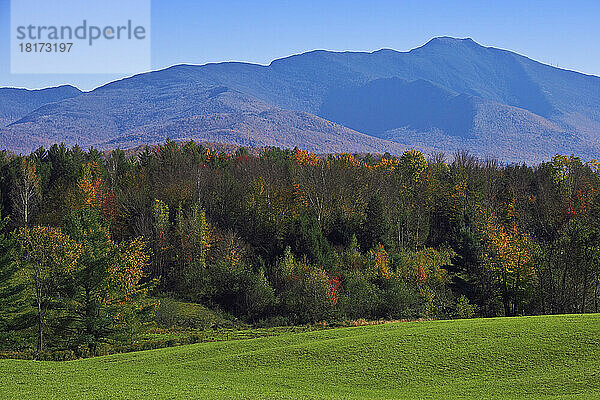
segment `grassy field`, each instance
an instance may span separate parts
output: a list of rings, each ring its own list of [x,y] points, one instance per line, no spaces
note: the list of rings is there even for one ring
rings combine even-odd
[[[600,314],[400,323],[287,334],[255,339],[206,343],[60,363],[11,360],[0,360],[0,397],[20,399],[220,399],[315,398],[338,399],[387,399],[396,398],[419,399],[509,399],[554,398],[587,399],[600,398]]]

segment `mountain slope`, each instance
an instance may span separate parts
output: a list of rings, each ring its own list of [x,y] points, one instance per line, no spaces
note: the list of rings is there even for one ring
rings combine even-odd
[[[457,94],[424,80],[418,80],[410,82],[396,78],[385,78],[374,80],[357,88],[343,89],[331,92],[324,100],[318,114],[333,121],[337,121],[355,130],[379,137],[387,131],[402,127],[408,127],[421,131],[441,130],[451,136],[466,138],[471,137],[475,108],[469,96]]]
[[[174,86],[161,93],[154,93],[153,88],[135,86],[121,94],[101,90],[83,94],[81,99],[72,99],[43,106],[12,125],[0,136],[5,143],[10,143],[17,148],[47,147],[59,141],[103,148],[128,148],[143,144],[155,144],[164,142],[168,138],[175,140],[193,140],[237,144],[256,147],[270,146],[287,147],[299,146],[315,152],[341,152],[345,151],[364,152],[384,152],[389,150],[398,153],[406,149],[402,145],[365,135],[305,112],[284,110],[242,93],[223,86],[212,87],[198,86]]]

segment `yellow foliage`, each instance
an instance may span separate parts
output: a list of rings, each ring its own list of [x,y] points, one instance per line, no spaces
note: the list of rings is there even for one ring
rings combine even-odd
[[[389,256],[387,252],[382,244],[378,244],[376,247],[368,251],[367,256],[367,261],[369,269],[377,275],[387,279],[392,276],[392,272],[389,267]]]
[[[367,167],[366,163],[363,162],[358,160],[350,153],[342,153],[336,156],[336,161],[342,165],[347,167],[358,168]]]
[[[389,172],[391,172],[395,171],[399,164],[399,162],[397,158],[383,158],[372,168],[376,170],[381,170]]]
[[[119,250],[118,261],[108,268],[109,277],[108,284],[111,289],[109,292],[114,294],[105,300],[112,302],[119,299],[129,300],[140,293],[139,283],[144,274],[143,271],[148,264],[150,259],[149,255],[145,249],[146,245],[141,239],[137,238],[129,242],[124,242],[119,245]]]
[[[40,226],[21,228],[14,234],[23,251],[19,261],[27,269],[33,269],[38,277],[42,274],[70,274],[76,271],[81,250],[80,246],[67,235],[62,232],[60,228]]]
[[[486,256],[492,268],[502,273],[519,274],[522,276],[531,276],[534,272],[534,268],[531,262],[533,258],[532,247],[532,240],[529,234],[520,232],[516,224],[514,223],[507,227],[497,222],[492,214],[488,219],[485,228],[485,233],[487,237],[489,250]]]
[[[91,162],[83,165],[83,176],[78,182],[77,186],[81,196],[83,207],[101,208],[103,199],[103,185],[101,172],[100,168],[96,162]]]

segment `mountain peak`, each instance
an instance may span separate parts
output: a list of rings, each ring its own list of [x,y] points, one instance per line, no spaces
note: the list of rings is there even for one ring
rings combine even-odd
[[[450,45],[452,46],[456,46],[460,45],[464,46],[468,46],[483,47],[471,38],[458,38],[447,36],[441,36],[439,37],[435,37],[429,40],[426,44],[422,46],[422,48],[426,47],[443,45],[446,46]]]

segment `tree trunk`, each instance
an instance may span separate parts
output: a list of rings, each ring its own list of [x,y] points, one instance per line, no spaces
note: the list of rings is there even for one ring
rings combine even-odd
[[[510,302],[509,298],[507,281],[505,272],[504,274],[503,272],[503,303],[505,315],[506,317],[511,316],[510,307]]]
[[[517,275],[514,286],[513,291],[513,314],[515,315],[519,315],[520,309],[520,304],[519,291],[518,291],[520,283],[520,275],[518,272]]]
[[[38,311],[38,335],[37,346],[35,358],[37,360],[41,359],[40,358],[40,353],[42,352],[44,343],[43,340],[43,316],[41,302],[40,300],[37,301]]]
[[[597,276],[595,280],[594,293],[594,309],[595,313],[598,313],[598,279]]]
[[[585,309],[586,299],[588,287],[588,278],[586,273],[584,276],[583,290],[582,293],[581,314],[585,313]]]
[[[561,290],[561,305],[560,303],[561,312],[565,313],[566,297],[566,281],[567,269],[566,264],[565,266],[562,277]]]

